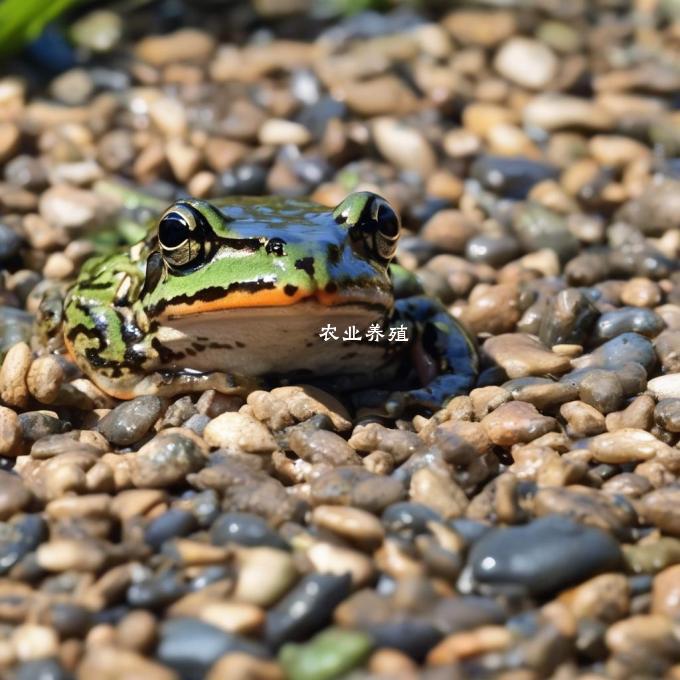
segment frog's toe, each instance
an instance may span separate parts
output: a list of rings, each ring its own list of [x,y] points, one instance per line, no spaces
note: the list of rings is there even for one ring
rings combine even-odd
[[[466,393],[474,386],[474,375],[465,375],[449,374],[440,376],[425,387],[407,391],[399,391],[391,393],[385,404],[385,409],[390,416],[396,417],[408,410],[426,410],[435,411],[443,407],[449,399],[455,396]]]

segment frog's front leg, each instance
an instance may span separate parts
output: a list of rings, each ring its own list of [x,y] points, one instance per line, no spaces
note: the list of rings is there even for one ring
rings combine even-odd
[[[411,324],[415,337],[411,338],[411,359],[423,386],[414,390],[394,392],[390,395],[385,406],[388,414],[395,416],[409,408],[424,408],[434,410],[440,408],[452,397],[469,391],[475,384],[479,368],[478,351],[474,339],[464,327],[437,301],[425,296],[415,296],[396,301],[394,318],[389,325],[399,324],[402,320]]]

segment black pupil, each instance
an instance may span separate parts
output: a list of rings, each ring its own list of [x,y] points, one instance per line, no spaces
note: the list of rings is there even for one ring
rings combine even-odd
[[[169,249],[175,248],[188,239],[189,235],[189,228],[180,215],[172,214],[165,217],[159,225],[159,239],[162,246]]]
[[[399,232],[399,223],[394,211],[384,206],[379,209],[378,216],[378,222],[380,230],[383,234],[389,237],[396,237]]]
[[[266,249],[267,253],[280,256],[284,254],[284,250],[285,242],[281,239],[277,238],[273,238],[268,241],[266,245]]]

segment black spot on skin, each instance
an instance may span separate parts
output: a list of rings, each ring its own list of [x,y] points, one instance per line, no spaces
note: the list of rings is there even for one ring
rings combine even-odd
[[[199,353],[205,350],[205,344],[195,343],[193,344],[193,348],[196,352],[200,352]]]
[[[157,337],[152,340],[151,344],[153,348],[158,354],[160,360],[164,363],[180,360],[185,358],[185,354],[181,352],[175,352],[164,346]]]
[[[305,346],[309,348],[313,347],[313,343],[311,341],[307,341],[305,344]]]
[[[211,342],[208,346],[209,348],[214,349],[225,349],[230,350],[234,348],[231,344],[227,343]]]
[[[246,346],[243,342],[237,341],[235,341],[236,346],[239,348],[245,348]]]
[[[294,296],[298,289],[298,287],[294,285],[290,284],[286,284],[284,288],[284,292],[286,295],[291,297]]]
[[[186,353],[187,355],[192,357],[196,356],[196,351],[192,348],[190,347],[186,349]]]
[[[314,261],[313,257],[307,257],[296,260],[295,265],[296,268],[305,271],[311,279],[314,275]]]
[[[328,293],[332,294],[336,292],[337,292],[338,287],[336,283],[331,281],[332,282],[327,283],[325,287],[325,291]]]

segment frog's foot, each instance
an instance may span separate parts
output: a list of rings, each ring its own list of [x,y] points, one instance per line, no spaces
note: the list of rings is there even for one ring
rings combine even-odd
[[[391,417],[398,417],[405,412],[419,410],[435,411],[443,407],[448,400],[455,396],[469,392],[474,385],[475,375],[444,374],[436,378],[424,387],[406,391],[396,391],[391,393],[385,403],[385,411]]]
[[[204,373],[185,369],[178,371],[160,371],[149,374],[129,387],[117,385],[112,381],[108,384],[102,384],[101,380],[97,381],[99,387],[112,396],[125,400],[145,395],[154,395],[164,397],[170,397],[180,394],[196,392],[201,392],[212,389],[225,394],[244,395],[259,387],[259,383],[253,379],[248,379],[221,372]]]

